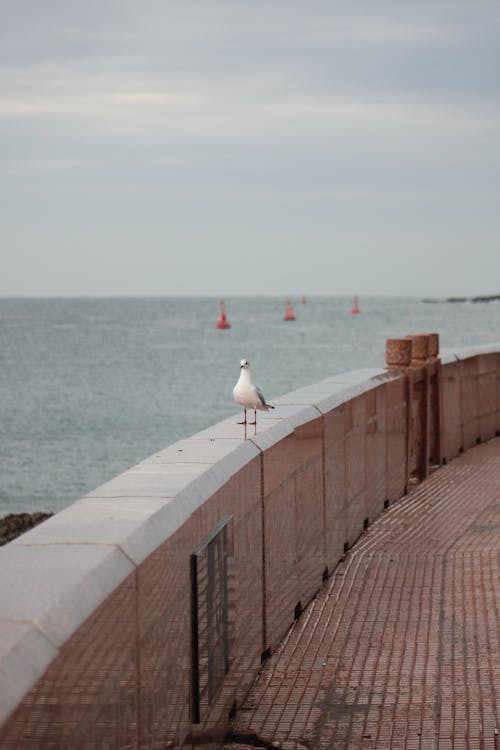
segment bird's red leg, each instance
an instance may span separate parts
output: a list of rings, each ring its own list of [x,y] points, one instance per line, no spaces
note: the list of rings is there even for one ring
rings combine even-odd
[[[245,406],[244,411],[244,420],[240,422],[238,422],[238,424],[242,424],[246,425],[247,423],[247,410]]]
[[[254,409],[254,421],[252,422],[250,422],[247,424],[256,425],[256,409]]]

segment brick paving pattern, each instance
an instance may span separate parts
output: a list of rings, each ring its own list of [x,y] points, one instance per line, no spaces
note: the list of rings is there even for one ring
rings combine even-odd
[[[263,667],[245,702],[233,720],[231,748],[279,747],[288,750],[348,748],[406,750],[498,750],[500,725],[500,439],[476,447],[439,470],[381,516],[356,544]]]

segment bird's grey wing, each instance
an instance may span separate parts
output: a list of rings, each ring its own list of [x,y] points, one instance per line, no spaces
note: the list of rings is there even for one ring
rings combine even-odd
[[[261,402],[263,406],[267,406],[267,404],[264,396],[258,387],[255,386],[255,388],[257,395]]]

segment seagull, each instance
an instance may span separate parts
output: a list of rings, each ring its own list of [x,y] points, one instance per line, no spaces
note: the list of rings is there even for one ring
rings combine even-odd
[[[240,360],[240,376],[238,381],[233,390],[233,397],[236,403],[244,407],[244,420],[238,424],[256,424],[256,409],[265,410],[274,409],[274,407],[268,404],[260,390],[253,384],[250,373],[249,366],[249,362],[245,359]],[[247,422],[247,408],[253,408],[254,412],[254,422]]]

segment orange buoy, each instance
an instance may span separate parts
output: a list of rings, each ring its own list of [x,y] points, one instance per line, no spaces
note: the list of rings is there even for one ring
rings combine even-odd
[[[295,316],[293,310],[290,300],[287,300],[287,305],[285,314],[283,318],[283,320],[287,321],[291,321],[295,320]]]
[[[220,300],[220,311],[218,320],[216,326],[219,329],[226,329],[231,327],[227,319],[224,306],[224,301]]]
[[[359,307],[358,297],[356,294],[353,299],[353,302],[351,312],[353,314],[357,314],[361,313],[361,311]]]

